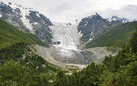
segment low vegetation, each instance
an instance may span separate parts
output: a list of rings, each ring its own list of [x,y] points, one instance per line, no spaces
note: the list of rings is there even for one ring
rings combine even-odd
[[[133,33],[134,32],[135,32],[137,26],[137,22],[129,22],[124,24],[123,24],[120,26],[113,29],[107,33],[103,35],[99,38],[95,40],[93,40],[86,45],[86,48],[97,47],[110,46],[119,47],[123,47],[124,44],[128,43],[129,40]]]
[[[10,25],[1,19],[0,20],[0,49],[6,47],[7,47],[16,43],[22,42],[27,43],[40,44],[46,46],[48,45],[46,44],[41,41],[35,36],[27,32],[25,32],[25,33],[21,31]]]

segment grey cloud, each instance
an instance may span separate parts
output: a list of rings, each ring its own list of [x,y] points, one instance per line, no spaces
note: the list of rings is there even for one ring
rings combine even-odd
[[[124,7],[119,10],[120,11],[118,12],[123,12],[119,14],[121,14],[121,16],[124,16],[128,18],[137,18],[137,14],[136,16],[137,12],[137,6],[133,5],[128,5]]]
[[[93,10],[92,5],[91,7],[91,3],[88,2],[89,0],[21,0],[23,1],[17,0],[0,0],[0,1],[9,2],[13,2],[19,4],[20,4],[25,7],[29,7],[33,8],[41,13],[42,13],[52,21],[67,22],[71,22],[78,18],[83,18],[87,16],[89,16],[97,12],[102,16],[105,17],[110,17],[114,15],[121,17],[130,18],[137,18],[136,13],[137,15],[137,6],[135,5],[128,5],[121,8],[117,10],[116,10],[112,8],[113,9],[101,10]],[[93,0],[90,0],[91,1]]]
[[[50,13],[54,15],[55,14],[60,14],[64,12],[70,10],[68,9],[72,9],[72,8],[69,3],[65,2],[62,3],[56,6],[52,7],[49,9],[48,10]]]
[[[127,5],[117,10],[113,9],[101,10],[93,10],[90,12],[94,13],[97,12],[102,15],[102,16],[106,18],[107,17],[115,16],[122,17],[130,19],[136,18],[137,20],[137,14],[136,16],[137,12],[137,5]],[[88,14],[89,14],[89,13],[88,12]]]

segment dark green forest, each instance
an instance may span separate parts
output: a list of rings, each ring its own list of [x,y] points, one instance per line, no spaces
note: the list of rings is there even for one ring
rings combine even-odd
[[[33,53],[29,48],[30,44],[25,44],[27,43],[19,42],[21,43],[17,43],[11,46],[6,48],[2,48],[0,51],[0,86],[23,86],[21,85],[26,86],[44,86],[48,85],[48,80],[53,79],[55,77],[55,73],[60,70],[59,68],[54,65],[51,64],[45,60],[41,57]]]

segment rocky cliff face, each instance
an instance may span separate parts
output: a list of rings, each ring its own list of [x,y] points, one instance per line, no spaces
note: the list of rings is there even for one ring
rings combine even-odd
[[[99,14],[96,13],[96,14],[82,19],[78,26],[78,32],[82,34],[81,41],[87,42],[88,40],[95,39],[99,37],[103,34],[107,32],[117,26],[121,25],[122,23],[123,22],[116,20],[118,21],[111,21],[111,22],[106,19],[102,18]]]
[[[35,35],[43,41],[49,43],[51,42],[51,38],[52,38],[51,34],[51,30],[50,30],[49,26],[52,26],[52,24],[48,18],[47,18],[42,14],[30,8],[25,8],[20,5],[15,4],[11,3],[0,2],[0,15],[1,19],[5,20],[7,22],[19,29],[25,31],[27,31]]]

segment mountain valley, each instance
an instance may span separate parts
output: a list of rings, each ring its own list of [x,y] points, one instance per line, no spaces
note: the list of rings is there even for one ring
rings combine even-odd
[[[125,86],[124,80],[126,82],[127,86],[131,85],[133,80],[133,85],[137,83],[137,82],[132,79],[133,75],[132,74],[128,75],[128,72],[135,68],[137,64],[136,60],[137,58],[136,44],[137,30],[136,31],[137,25],[137,21],[124,18],[116,17],[118,16],[113,16],[110,18],[104,18],[97,13],[93,15],[84,18],[80,21],[75,23],[71,23],[53,22],[42,14],[35,10],[31,8],[26,8],[20,5],[15,4],[10,2],[6,3],[7,2],[0,2],[0,85],[14,86],[18,85],[27,86],[25,85],[32,86],[46,86],[44,85],[53,86]],[[124,81],[120,84],[119,80]],[[27,76],[30,77],[26,80]],[[124,75],[129,77],[123,77]],[[20,77],[24,77],[21,80]],[[12,71],[15,69],[16,71]]]
[[[51,63],[65,69],[65,65],[71,65],[75,66],[76,68],[80,68],[80,69],[87,65],[92,61],[97,62],[97,63],[102,61],[105,56],[108,56],[114,53],[116,53],[113,55],[116,55],[117,50],[114,52],[107,50],[107,46],[101,46],[99,49],[98,46],[97,46],[92,49],[87,49],[84,47],[91,47],[88,45],[96,45],[98,42],[96,43],[96,39],[97,41],[99,37],[101,41],[102,39],[102,35],[112,30],[116,30],[115,28],[122,26],[124,23],[125,24],[130,21],[128,19],[120,18],[113,16],[112,18],[108,18],[104,19],[97,13],[88,17],[84,18],[79,23],[74,24],[68,23],[50,22],[50,20],[43,15],[36,11],[31,8],[25,8],[19,5],[12,3],[4,3],[2,1],[0,5],[1,11],[0,10],[1,15],[1,19],[5,20],[6,21],[18,29],[26,33],[31,33],[38,37],[43,43],[41,41],[41,45],[36,45],[40,43],[30,42],[27,43],[33,43],[33,48],[31,48],[37,55],[41,56],[46,60]],[[45,45],[49,47],[42,46]],[[131,25],[132,26],[135,28],[135,26]],[[15,42],[13,43],[17,43],[19,42]],[[64,64],[64,65],[60,65],[60,64]],[[81,65],[82,67],[78,66]],[[99,42],[99,43],[103,43],[101,42]]]

